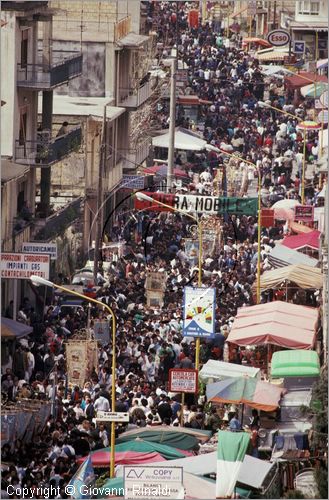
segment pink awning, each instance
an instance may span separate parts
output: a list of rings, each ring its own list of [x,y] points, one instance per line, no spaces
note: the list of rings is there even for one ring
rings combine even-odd
[[[249,307],[239,308],[237,316],[227,340],[232,343],[239,345],[252,345],[271,344],[292,349],[311,349],[314,344],[317,319],[318,319],[318,309],[306,307],[280,301],[275,301],[268,303]]]
[[[291,249],[300,249],[305,247],[309,247],[313,249],[318,250],[320,245],[320,236],[321,232],[317,230],[314,230],[308,233],[291,236],[286,236],[283,240],[281,244]]]
[[[152,452],[144,453],[132,451],[125,452],[115,452],[115,464],[127,465],[142,464],[166,461],[160,454],[156,452]],[[93,467],[99,467],[108,466],[110,462],[110,450],[100,450],[91,454],[92,462]],[[78,458],[77,463],[81,464],[85,461],[87,457]]]

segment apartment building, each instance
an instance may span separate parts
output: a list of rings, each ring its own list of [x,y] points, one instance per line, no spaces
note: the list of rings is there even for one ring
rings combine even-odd
[[[1,6],[1,69],[2,81],[1,96],[2,100],[1,115],[2,120],[1,135],[1,180],[2,200],[1,213],[2,231],[1,250],[20,252],[22,244],[38,237],[39,231],[47,225],[50,211],[51,168],[81,143],[81,127],[69,128],[62,133],[60,137],[56,137],[52,124],[52,114],[53,92],[56,87],[68,82],[81,74],[82,64],[82,56],[80,52],[57,54],[56,60],[53,59],[52,44],[52,22],[53,12],[49,7],[49,1],[2,1]],[[40,202],[36,206],[36,172],[40,171],[41,185]],[[11,282],[16,280],[4,280],[4,301],[11,292]],[[40,95],[42,101],[41,122],[38,126],[38,99]],[[43,34],[38,49],[38,41],[40,30]]]

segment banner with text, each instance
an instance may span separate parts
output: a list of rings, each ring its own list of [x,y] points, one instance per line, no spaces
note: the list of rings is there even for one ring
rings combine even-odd
[[[158,201],[167,205],[173,208],[181,211],[210,214],[215,214],[220,215],[229,214],[253,216],[257,215],[258,206],[258,202],[257,198],[220,197],[195,195],[172,194],[145,192],[145,194],[153,198],[154,202],[144,200],[140,200],[135,197],[135,210],[142,210],[148,209],[154,211],[170,211],[170,207],[164,207],[155,203]]]
[[[183,336],[213,338],[215,335],[215,288],[185,287],[184,290],[184,304],[183,308],[184,312],[183,319]]]

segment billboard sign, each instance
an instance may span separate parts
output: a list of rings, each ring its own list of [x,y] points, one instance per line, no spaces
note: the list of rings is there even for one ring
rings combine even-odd
[[[45,279],[49,279],[50,256],[45,254],[8,253],[1,253],[1,278],[20,279],[28,279],[33,275],[41,277]]]
[[[30,242],[26,242],[22,244],[22,252],[26,253],[35,254],[39,253],[42,254],[46,255],[50,255],[51,260],[56,260],[57,258],[57,244],[55,243],[42,243]]]
[[[169,369],[169,392],[182,393],[198,393],[198,371],[195,369]]]
[[[209,338],[213,338],[215,335],[215,288],[185,287],[184,290],[183,323],[183,336]]]

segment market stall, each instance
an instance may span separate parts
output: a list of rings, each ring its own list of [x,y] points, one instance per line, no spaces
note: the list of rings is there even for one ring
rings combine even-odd
[[[282,240],[282,245],[288,247],[288,248],[297,250],[303,253],[310,254],[316,254],[318,257],[318,253],[320,244],[320,231],[316,230],[305,234],[301,234],[292,236],[287,236]]]
[[[247,366],[224,362],[210,359],[202,367],[199,373],[199,379],[203,382],[208,384],[217,381],[232,377],[240,377],[242,376],[254,378],[260,378],[260,369]]]
[[[269,263],[275,268],[281,268],[285,266],[296,265],[303,265],[311,268],[315,268],[319,265],[319,261],[293,249],[291,249],[281,244],[277,244],[271,251],[268,256]]]
[[[297,265],[291,265],[268,271],[266,271],[261,275],[260,286],[262,291],[270,289],[285,288],[289,285],[289,289],[293,285],[299,288],[306,289],[312,289],[317,290],[323,288],[323,276],[320,269],[304,265],[299,264]],[[254,283],[254,289],[256,286]]]
[[[318,377],[320,374],[320,363],[318,354],[314,351],[298,350],[291,351],[278,351],[273,354],[271,365],[271,378],[300,377]]]

